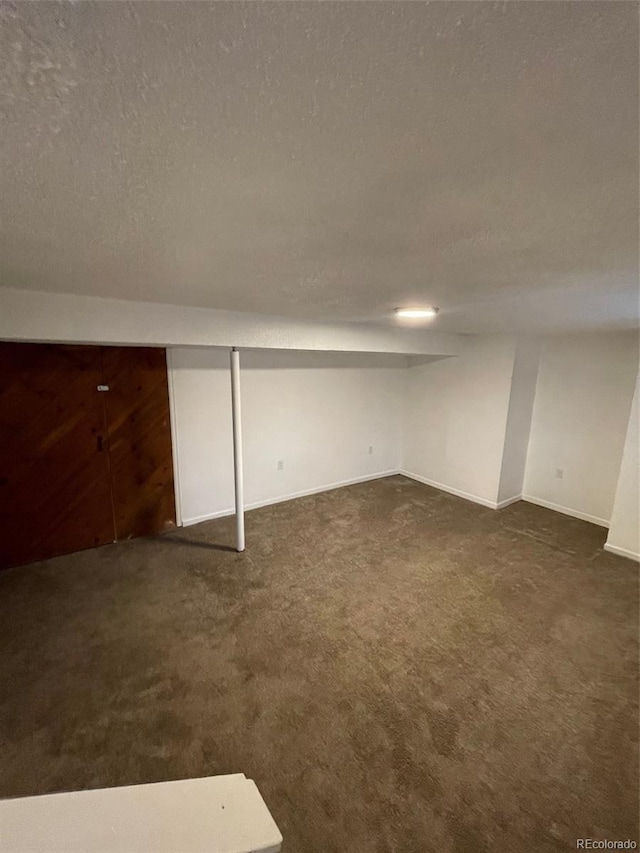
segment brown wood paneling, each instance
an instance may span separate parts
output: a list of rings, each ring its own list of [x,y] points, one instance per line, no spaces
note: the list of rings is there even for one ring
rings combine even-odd
[[[103,396],[97,389],[102,380],[100,348],[95,347],[0,343],[0,567],[4,568],[113,541],[115,537],[110,488],[109,463],[104,441],[106,435]]]
[[[102,347],[103,380],[110,390],[103,394],[106,408],[116,536],[119,540],[153,533],[175,526],[175,509],[166,354],[164,349],[154,348]]]

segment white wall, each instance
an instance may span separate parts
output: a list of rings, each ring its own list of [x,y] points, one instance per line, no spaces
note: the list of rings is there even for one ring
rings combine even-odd
[[[303,350],[372,352],[450,355],[457,352],[459,336],[422,328],[405,328],[381,318],[382,325],[363,323],[334,323],[255,314],[72,295],[32,292],[0,287],[0,340],[134,345],[256,347]]]
[[[241,368],[245,493],[247,507],[399,470],[400,465],[402,414],[406,358],[398,356],[295,352],[241,352]],[[185,524],[233,511],[233,490],[229,365],[229,352],[197,348],[175,348],[169,351],[181,512]],[[277,470],[278,459],[284,462],[283,470]]]
[[[459,357],[409,367],[404,412],[403,470],[407,474],[437,487],[491,506],[497,504],[516,344],[514,338],[501,336],[466,336]]]
[[[635,331],[611,334],[592,334],[549,338],[545,340],[541,354],[524,483],[525,499],[607,526],[611,515],[638,365],[638,338]],[[563,479],[556,478],[556,469],[563,469]]]
[[[228,353],[212,346],[273,347],[287,351],[243,352],[243,403],[245,411],[246,502],[255,504],[402,467],[408,475],[493,507],[517,495],[522,478],[536,361],[513,337],[490,335],[455,336],[424,330],[320,322],[56,294],[44,294],[0,288],[0,340],[16,340],[167,345],[173,349],[174,419],[184,518],[192,520],[231,510],[232,488]],[[638,362],[638,340],[635,332],[550,337],[544,344],[536,388],[523,488],[525,498],[606,525],[612,510]],[[402,353],[418,356],[408,369]],[[564,469],[564,479],[555,478],[555,469]],[[277,459],[284,459],[284,470],[276,470]],[[362,455],[371,443],[376,453]]]
[[[640,561],[640,437],[639,432],[640,410],[640,375],[636,382],[635,392],[625,442],[621,466],[611,518],[609,533],[605,549]]]

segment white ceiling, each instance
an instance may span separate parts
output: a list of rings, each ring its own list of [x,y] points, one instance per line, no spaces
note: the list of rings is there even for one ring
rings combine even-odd
[[[442,308],[431,327],[446,331],[545,330],[629,327],[638,316],[638,5],[631,3],[404,3],[285,2],[279,3],[4,3],[0,7],[1,169],[0,282],[5,286],[328,319],[385,322],[396,305],[428,303]]]

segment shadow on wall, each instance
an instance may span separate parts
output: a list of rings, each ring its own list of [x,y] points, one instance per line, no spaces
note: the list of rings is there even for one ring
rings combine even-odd
[[[408,357],[404,355],[379,353],[350,353],[315,351],[258,349],[248,349],[240,348],[241,369],[257,370],[329,368],[333,369],[376,368],[399,368],[408,366]],[[216,369],[229,370],[229,348],[205,348],[195,347],[181,350],[180,367],[173,369],[198,369],[207,370]],[[425,356],[426,361],[433,360],[433,357]]]
[[[441,360],[447,358],[454,358],[457,356],[435,356],[421,355],[419,356],[408,356],[407,361],[408,362],[407,367],[413,367],[422,366],[435,361]]]

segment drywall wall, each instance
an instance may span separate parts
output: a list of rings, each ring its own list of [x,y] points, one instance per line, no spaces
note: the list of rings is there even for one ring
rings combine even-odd
[[[634,331],[609,334],[593,334],[546,338],[542,347],[524,482],[524,495],[527,500],[606,526],[611,515],[638,367],[638,336]]]
[[[457,353],[459,337],[423,328],[407,328],[388,318],[387,325],[332,323],[256,314],[61,294],[31,292],[0,287],[0,340],[110,344],[261,347],[284,349],[450,355]]]
[[[636,381],[634,397],[627,430],[621,465],[611,517],[609,533],[605,548],[615,553],[635,559],[640,561],[640,437],[639,432],[640,410],[640,375]]]
[[[241,377],[245,499],[247,508],[399,470],[400,464],[402,412],[406,359],[400,356],[296,352],[241,352]],[[229,352],[198,348],[172,348],[169,354],[176,461],[181,512],[185,525],[233,511],[233,488],[229,361]]]
[[[540,354],[540,343],[538,339],[523,338],[517,341],[513,367],[505,438],[498,496],[498,505],[504,505],[520,498],[522,492],[537,379]]]
[[[404,411],[403,471],[408,475],[434,486],[493,507],[497,505],[516,345],[515,338],[503,336],[466,336],[459,357],[423,364],[409,364]]]

